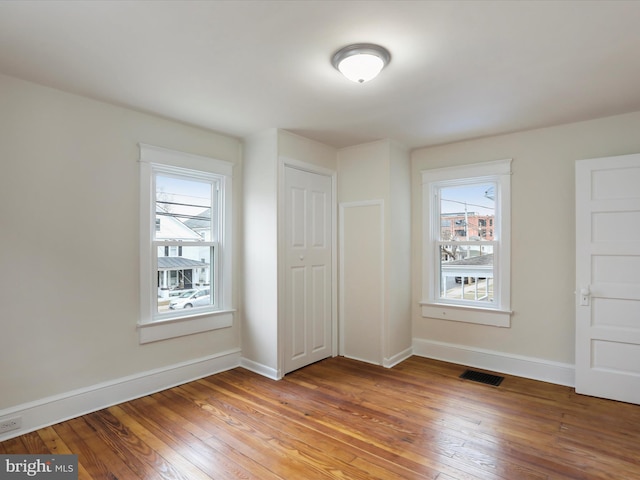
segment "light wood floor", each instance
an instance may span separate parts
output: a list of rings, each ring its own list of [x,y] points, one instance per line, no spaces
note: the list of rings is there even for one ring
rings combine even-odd
[[[640,479],[640,406],[631,405],[576,395],[571,388],[507,376],[499,388],[459,379],[465,367],[413,357],[390,370],[342,358],[328,359],[297,371],[276,382],[239,368],[113,407],[0,443],[0,453],[78,453],[81,479],[273,479],[298,480],[327,479],[512,479]]]

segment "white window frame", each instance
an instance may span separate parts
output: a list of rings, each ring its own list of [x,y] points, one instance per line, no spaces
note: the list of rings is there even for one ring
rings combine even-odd
[[[185,153],[145,144],[139,144],[140,155],[140,318],[138,322],[139,342],[146,343],[232,326],[235,311],[232,306],[233,271],[232,266],[232,189],[233,163],[207,157]],[[157,250],[158,242],[154,242],[156,226],[155,197],[155,178],[157,174],[175,175],[196,180],[203,179],[218,182],[219,194],[219,238],[217,242],[204,242],[214,246],[215,258],[212,258],[212,279],[215,290],[215,299],[211,307],[192,309],[187,312],[157,314]]]
[[[510,297],[510,273],[511,163],[511,159],[497,161],[427,170],[422,170],[423,220],[423,266],[422,299],[420,303],[423,317],[502,327],[510,327],[511,314]],[[437,192],[444,187],[474,184],[483,182],[492,182],[496,184],[496,206],[493,242],[482,242],[494,246],[494,301],[485,305],[478,302],[444,300],[439,297],[440,271],[440,206]]]

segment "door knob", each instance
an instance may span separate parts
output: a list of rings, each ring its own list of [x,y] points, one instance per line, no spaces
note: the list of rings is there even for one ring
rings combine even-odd
[[[589,286],[587,286],[580,289],[580,305],[583,306],[588,306],[589,304],[590,290]]]

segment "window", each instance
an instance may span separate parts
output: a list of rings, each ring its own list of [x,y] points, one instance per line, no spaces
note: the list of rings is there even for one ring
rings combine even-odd
[[[158,293],[154,312],[158,318],[173,316],[180,313],[179,309],[215,307],[219,304],[216,294],[209,296],[209,303],[199,302],[176,303],[175,298],[188,290],[202,291],[213,286],[215,278],[215,258],[219,248],[219,234],[220,230],[218,212],[220,188],[220,180],[218,176],[195,171],[185,172],[162,166],[152,166],[155,195],[155,208],[156,224],[162,219],[160,231],[156,229],[152,242],[154,250],[158,254],[154,256],[158,277],[157,285]],[[216,284],[213,291],[218,292]]]
[[[231,266],[231,194],[232,164],[217,160],[140,144],[141,214],[140,254],[141,318],[139,323],[140,341],[144,343],[230,326],[233,319],[231,304],[232,271]]]
[[[423,286],[422,315],[427,317],[507,327],[510,323],[510,171],[511,160],[422,171],[423,189]]]

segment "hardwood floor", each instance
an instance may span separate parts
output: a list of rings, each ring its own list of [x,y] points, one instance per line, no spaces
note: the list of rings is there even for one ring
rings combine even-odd
[[[78,453],[80,479],[283,479],[290,480],[333,479],[487,479],[521,480],[526,479],[640,479],[640,406],[576,395],[571,388],[509,376],[497,388],[457,378],[466,368],[414,356],[390,370],[339,357],[325,360],[291,373],[278,383],[239,368],[84,416],[0,443],[0,453]]]

